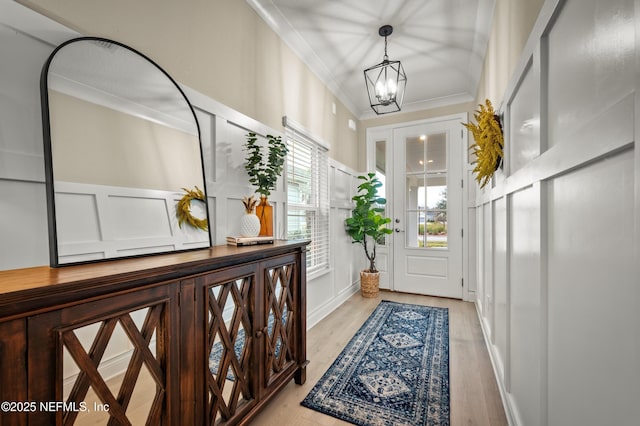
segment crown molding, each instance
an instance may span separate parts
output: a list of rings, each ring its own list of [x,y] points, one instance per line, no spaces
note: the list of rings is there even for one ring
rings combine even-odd
[[[271,0],[247,0],[247,2],[255,11],[280,38],[309,69],[312,73],[318,77],[325,85],[344,105],[354,116],[358,116],[359,108],[348,98],[344,95],[344,91],[340,86],[336,80],[332,78],[331,73],[324,63],[314,52],[308,44],[281,13]]]
[[[466,92],[456,94],[413,103],[403,104],[402,108],[400,111],[388,114],[385,116],[398,115],[405,113],[438,108],[474,101],[475,97]],[[381,116],[376,114],[372,111],[366,111],[357,118],[360,120],[370,120]]]

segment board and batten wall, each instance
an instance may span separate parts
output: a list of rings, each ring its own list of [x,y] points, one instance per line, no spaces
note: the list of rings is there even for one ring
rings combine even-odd
[[[0,0],[0,120],[0,245],[0,269],[14,269],[49,264],[47,218],[39,83],[41,69],[49,55],[58,44],[79,34],[12,1]],[[244,169],[244,153],[241,147],[249,130],[264,135],[281,133],[186,86],[181,86],[193,105],[200,125],[213,244],[224,244],[226,236],[237,233],[240,217],[244,210],[240,199],[253,192]],[[335,160],[330,161],[330,185],[331,267],[321,274],[307,277],[308,327],[312,326],[338,306],[359,288],[358,266],[363,256],[347,238],[342,222],[350,210],[350,200],[357,179],[355,171]],[[105,377],[116,374],[127,364],[132,347],[124,336],[117,348],[112,348],[103,363]],[[282,180],[270,198],[276,213],[276,237],[285,237],[286,194]],[[82,339],[90,340],[95,331],[88,326],[82,333]],[[75,370],[71,364],[64,376],[72,376]]]
[[[632,0],[565,0],[546,0],[499,107],[505,122],[505,163],[488,186],[475,192],[470,201],[476,222],[477,308],[511,424],[531,426],[552,425],[636,425],[640,416],[640,151],[636,141],[640,130],[640,2]]]

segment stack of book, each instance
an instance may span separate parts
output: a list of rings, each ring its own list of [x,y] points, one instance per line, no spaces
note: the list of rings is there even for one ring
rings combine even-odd
[[[249,237],[227,236],[227,244],[237,246],[244,246],[262,244],[271,244],[275,241],[273,236]]]

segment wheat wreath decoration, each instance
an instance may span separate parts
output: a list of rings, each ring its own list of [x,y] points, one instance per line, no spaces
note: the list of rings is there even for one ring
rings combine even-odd
[[[474,118],[477,124],[469,123],[462,123],[473,135],[475,142],[470,148],[477,159],[471,164],[475,164],[473,171],[476,176],[475,178],[482,188],[487,184],[499,166],[503,156],[504,138],[499,116],[495,114],[492,104],[489,99],[485,100],[486,105],[479,104],[480,109],[475,111]]]
[[[205,202],[205,197],[203,191],[196,186],[195,186],[193,190],[189,190],[185,188],[181,188],[187,193],[177,202],[176,209],[176,213],[178,220],[179,227],[181,228],[183,223],[185,222],[194,227],[206,231],[208,230],[208,221],[206,218],[200,219],[193,216],[191,212],[191,204],[192,200],[197,200]]]

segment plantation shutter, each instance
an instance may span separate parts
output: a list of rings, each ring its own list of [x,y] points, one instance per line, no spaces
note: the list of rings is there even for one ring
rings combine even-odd
[[[328,153],[326,147],[322,143],[296,124],[284,117],[283,121],[288,150],[287,161],[287,239],[307,239],[311,241],[307,255],[307,267],[309,274],[329,267],[329,208]]]

